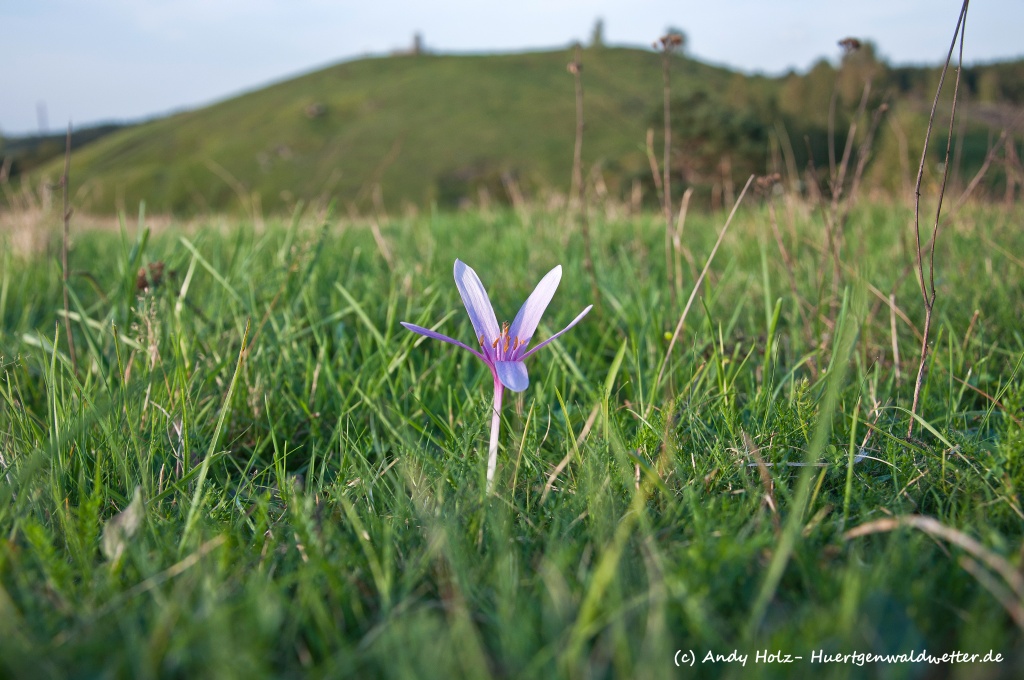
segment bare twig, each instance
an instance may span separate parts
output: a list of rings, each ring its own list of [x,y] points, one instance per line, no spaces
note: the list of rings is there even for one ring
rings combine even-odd
[[[934,279],[934,258],[943,198],[945,191],[956,110],[958,90],[962,68],[965,23],[969,0],[964,0],[959,16],[954,34],[940,78],[931,110],[922,151],[915,188],[915,201],[914,216],[916,244],[916,259],[918,278],[925,310],[925,321],[920,356],[911,409],[911,416],[915,415],[917,411],[927,358],[930,327],[936,294]],[[960,42],[959,55],[943,170],[929,252],[929,273],[926,281],[924,269],[920,227],[920,203],[921,189],[930,136],[945,76],[947,72],[958,37]],[[915,419],[911,417],[908,424],[907,439],[912,437]]]
[[[70,219],[72,212],[69,203],[69,179],[72,127],[70,121],[67,130],[64,171],[61,180],[61,184],[63,196],[63,222],[62,261],[64,320],[70,356],[73,370],[77,375],[78,367],[75,347],[71,327],[69,301],[69,275],[68,256]]]

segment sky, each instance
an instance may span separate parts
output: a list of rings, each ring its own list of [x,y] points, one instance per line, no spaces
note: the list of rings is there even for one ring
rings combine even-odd
[[[12,135],[62,131],[71,121],[76,128],[107,121],[133,121],[204,105],[337,62],[406,48],[418,32],[429,50],[444,53],[481,53],[564,48],[574,41],[589,42],[596,21],[602,19],[606,44],[645,47],[671,27],[686,32],[690,56],[750,73],[780,74],[790,69],[804,71],[820,58],[838,59],[837,41],[848,36],[874,41],[880,56],[893,64],[937,64],[946,57],[962,0],[362,0],[0,0],[0,39],[5,59],[0,71],[0,134]],[[969,63],[1024,57],[1024,0],[975,0],[968,12],[964,58]]]

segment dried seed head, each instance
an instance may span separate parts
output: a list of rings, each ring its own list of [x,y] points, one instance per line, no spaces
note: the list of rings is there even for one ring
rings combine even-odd
[[[842,49],[843,49],[844,53],[848,54],[856,51],[860,49],[862,45],[861,41],[859,39],[852,37],[847,37],[837,42]]]
[[[766,175],[756,177],[755,184],[758,190],[763,193],[767,193],[774,186],[781,181],[781,174],[777,172]]]
[[[670,51],[682,45],[683,39],[681,34],[674,32],[670,32],[659,38],[658,43],[654,43],[657,49],[659,42],[663,50]]]
[[[165,265],[162,261],[157,261],[139,269],[137,274],[136,287],[136,291],[147,291],[160,285],[162,281],[164,272]]]

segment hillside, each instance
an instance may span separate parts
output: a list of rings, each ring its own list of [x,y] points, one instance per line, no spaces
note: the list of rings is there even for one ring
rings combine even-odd
[[[566,68],[572,54],[567,50],[481,56],[403,55],[341,63],[200,109],[149,122],[111,134],[73,153],[72,175],[78,209],[91,212],[131,211],[144,199],[150,211],[182,214],[252,207],[276,213],[289,211],[298,201],[324,203],[335,199],[343,210],[367,211],[379,201],[390,208],[435,203],[445,209],[486,194],[500,201],[508,198],[502,179],[512,177],[527,194],[569,188],[576,116],[573,81]],[[794,169],[803,167],[812,153],[819,167],[826,163],[826,119],[832,92],[840,93],[836,127],[841,145],[849,114],[855,109],[865,76],[874,77],[872,107],[887,98],[910,145],[894,140],[889,125],[881,127],[875,147],[890,156],[868,172],[881,185],[904,187],[907,162],[923,130],[922,105],[935,69],[891,69],[875,60],[873,50],[867,48],[835,69],[824,60],[806,74],[778,77],[746,76],[676,55],[672,64],[674,138],[679,141],[675,163],[684,177],[708,187],[721,179],[719,160],[727,155],[734,175],[778,169],[778,130],[788,130]],[[586,133],[583,158],[587,168],[600,167],[612,196],[626,197],[634,181],[650,182],[644,144],[647,128],[661,128],[662,75],[660,54],[627,48],[591,48],[583,51]],[[1013,64],[969,72],[964,88],[1007,106],[1012,118],[1022,109],[1013,96],[1021,68]],[[996,125],[978,115],[968,128],[961,174],[966,176],[981,164]],[[29,179],[59,176],[63,161],[57,157]]]
[[[575,124],[573,81],[566,69],[571,53],[567,51],[481,56],[408,56],[366,59],[339,64],[201,109],[158,120],[109,136],[73,154],[73,172],[83,210],[107,211],[146,200],[149,210],[185,213],[237,205],[239,189],[258,194],[263,210],[286,210],[294,201],[331,199],[363,209],[372,205],[374,186],[379,184],[387,205],[458,202],[460,193],[484,183],[501,192],[501,175],[508,172],[526,187],[565,186],[570,178]],[[584,63],[588,166],[602,158],[615,167],[640,172],[646,167],[643,144],[653,107],[661,98],[661,57],[649,52],[626,49],[585,50]],[[731,76],[728,71],[681,59],[676,68],[680,88],[686,80],[713,86]],[[57,160],[47,170],[59,174]]]

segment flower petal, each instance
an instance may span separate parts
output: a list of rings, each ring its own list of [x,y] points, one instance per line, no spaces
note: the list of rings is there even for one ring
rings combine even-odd
[[[527,370],[524,363],[520,361],[499,361],[495,363],[496,373],[501,383],[507,388],[515,392],[521,392],[527,389],[529,385],[529,379]]]
[[[589,305],[574,319],[564,328],[530,350],[523,355],[520,359],[521,360],[525,359],[537,351],[551,342],[570,329],[575,325],[592,309],[593,305]]]
[[[454,276],[456,284],[478,339],[483,335],[484,341],[484,354],[488,353],[486,348],[498,338],[500,331],[493,308],[485,289],[475,271],[464,263],[457,259],[454,266]]]
[[[483,360],[488,361],[486,357],[479,351],[472,348],[461,342],[450,337],[423,327],[413,324],[405,322],[401,322],[402,326],[411,331],[422,335],[464,348]]]
[[[509,335],[520,340],[521,345],[527,344],[535,332],[541,318],[559,285],[561,274],[560,264],[545,275],[522,306],[509,329]]]

